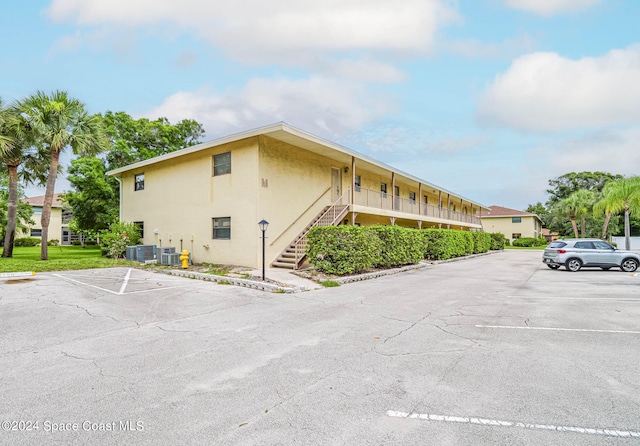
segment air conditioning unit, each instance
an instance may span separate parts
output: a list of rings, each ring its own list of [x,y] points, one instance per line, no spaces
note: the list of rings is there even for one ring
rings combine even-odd
[[[126,260],[131,261],[135,261],[136,259],[136,246],[128,246],[126,247],[125,256]]]
[[[156,247],[155,253],[156,257],[155,258],[161,261],[163,253],[164,254],[171,254],[176,252],[176,248],[174,247]]]
[[[138,245],[134,248],[136,248],[136,256],[135,260],[139,262],[144,262],[150,260],[155,260],[155,255],[156,245]]]
[[[181,264],[180,258],[181,254],[179,253],[163,253],[160,258],[161,260],[161,264],[164,265],[172,266],[176,266]]]

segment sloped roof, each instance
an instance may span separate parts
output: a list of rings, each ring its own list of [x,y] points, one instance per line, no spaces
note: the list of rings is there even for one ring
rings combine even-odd
[[[166,161],[214,147],[252,137],[263,135],[301,148],[325,156],[334,157],[338,155],[352,157],[384,170],[398,174],[406,178],[449,194],[454,197],[460,198],[483,209],[487,208],[486,206],[426,181],[408,173],[402,171],[355,151],[303,131],[283,122],[246,131],[196,145],[162,155],[109,171],[106,175],[119,176],[125,172],[138,169],[160,162]]]
[[[482,218],[503,217],[512,217],[525,216],[529,217],[533,216],[539,219],[537,215],[533,213],[522,211],[494,205],[489,207],[491,210],[487,211],[482,210],[476,213],[476,215]]]
[[[25,197],[24,201],[32,206],[43,206],[45,197],[43,194],[42,196],[38,196],[26,198]],[[53,198],[52,207],[62,207],[62,203],[60,200],[60,195],[62,194],[54,194]]]

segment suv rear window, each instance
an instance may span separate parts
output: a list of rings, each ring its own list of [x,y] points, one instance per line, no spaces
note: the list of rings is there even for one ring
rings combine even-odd
[[[567,244],[561,241],[552,241],[548,246],[548,248],[552,248],[557,249],[567,246]]]

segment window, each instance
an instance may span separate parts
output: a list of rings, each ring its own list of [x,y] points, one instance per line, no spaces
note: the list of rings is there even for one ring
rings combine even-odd
[[[521,223],[521,217],[512,217],[512,223]]]
[[[33,211],[33,215],[41,215],[42,213],[43,207],[41,206],[34,206],[32,207]]]
[[[416,194],[417,193],[409,191],[409,199],[411,203],[415,203],[416,199]]]
[[[40,229],[31,229],[30,234],[31,237],[42,237],[42,230]]]
[[[221,217],[219,218],[213,218],[213,239],[220,239],[229,240],[230,238],[231,225],[230,221],[230,217]]]
[[[216,155],[213,156],[213,176],[223,175],[231,173],[231,152],[227,152],[222,154]]]
[[[382,197],[386,197],[387,191],[387,184],[385,183],[381,183],[380,188],[380,190]]]
[[[521,233],[512,233],[512,237],[510,238],[514,239],[518,239],[521,238]]]
[[[400,190],[399,186],[394,186],[394,194],[397,198],[398,197],[400,196]]]
[[[568,245],[567,244],[563,242],[559,241],[554,241],[547,247],[550,248],[559,249],[564,247]]]
[[[603,249],[610,250],[614,250],[614,247],[607,243],[603,241],[594,241],[593,244],[595,245],[596,249]]]
[[[142,174],[135,174],[134,190],[137,191],[144,190],[144,173],[140,173]]]
[[[139,236],[142,240],[144,237],[144,222],[139,221],[137,222],[133,222],[133,224],[137,226],[139,231]]]
[[[428,197],[427,195],[423,195],[423,200],[424,204],[428,204]]]
[[[574,246],[575,248],[580,249],[594,249],[594,246],[592,242],[589,242],[583,241],[581,242],[576,242]]]
[[[359,175],[355,175],[355,190],[356,192],[360,192],[361,184],[361,176]]]

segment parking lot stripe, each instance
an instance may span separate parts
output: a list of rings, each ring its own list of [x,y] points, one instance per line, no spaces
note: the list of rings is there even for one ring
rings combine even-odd
[[[120,295],[124,294],[124,292],[127,286],[132,270],[133,269],[129,268],[125,276],[121,287],[118,294]]]
[[[633,334],[640,334],[640,331],[624,330],[610,330],[588,329],[563,328],[551,327],[543,327],[521,326],[512,326],[490,325],[476,325],[476,328],[484,328],[507,329],[537,330],[558,331],[583,332],[610,333]]]
[[[111,290],[100,287],[83,282],[58,274],[52,274],[53,276],[72,282],[93,288],[113,294],[117,295],[120,293]]]
[[[640,302],[639,298],[614,297],[610,298],[594,297],[576,297],[554,296],[512,296],[514,295],[506,297],[511,298],[531,299],[554,300],[578,300],[601,301],[621,301]]]
[[[628,438],[640,438],[640,432],[634,431],[613,429],[580,427],[543,424],[508,421],[499,420],[475,417],[467,417],[427,414],[411,413],[389,410],[386,414],[391,417],[405,418],[468,424],[488,426],[509,427],[543,430],[547,430],[561,432],[570,432],[595,435]]]

